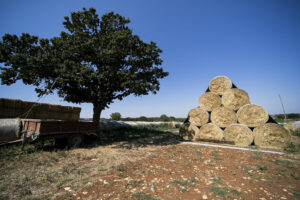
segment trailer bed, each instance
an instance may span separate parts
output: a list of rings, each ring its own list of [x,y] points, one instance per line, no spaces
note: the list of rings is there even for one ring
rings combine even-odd
[[[98,130],[98,123],[90,122],[82,122],[64,121],[60,121],[38,120],[22,120],[22,128],[21,132],[23,133],[27,133],[36,135],[41,136],[45,136],[61,134],[72,134],[76,133],[89,134],[96,134]]]

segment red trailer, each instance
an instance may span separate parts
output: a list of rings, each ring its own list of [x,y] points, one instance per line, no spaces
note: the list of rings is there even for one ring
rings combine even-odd
[[[68,121],[46,120],[36,120],[24,119],[20,121],[22,121],[21,132],[23,142],[23,146],[27,142],[33,141],[37,139],[55,139],[58,141],[65,139],[70,146],[76,146],[80,145],[86,135],[97,135],[98,129],[98,123],[90,122],[78,122]]]

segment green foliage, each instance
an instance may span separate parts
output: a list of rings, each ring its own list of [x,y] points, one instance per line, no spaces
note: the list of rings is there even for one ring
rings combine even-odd
[[[264,166],[256,165],[258,169],[262,171],[266,171],[267,170],[267,166]]]
[[[277,165],[280,165],[287,168],[295,168],[295,163],[288,160],[281,160],[277,159],[273,162]]]
[[[291,153],[300,153],[300,144],[297,144],[291,143],[284,149],[287,151]]]
[[[168,122],[169,121],[169,117],[166,115],[164,114],[160,116],[160,120],[164,122]]]
[[[48,39],[43,39],[24,33],[20,36],[5,34],[0,43],[0,63],[4,63],[4,67],[0,67],[0,72],[1,84],[12,85],[18,80],[22,80],[24,84],[34,85],[39,96],[57,91],[58,95],[66,101],[76,103],[92,103],[94,107],[94,113],[93,120],[98,122],[102,110],[106,108],[116,99],[121,100],[128,95],[133,94],[137,96],[142,95],[146,95],[151,92],[155,94],[159,90],[160,86],[159,80],[167,76],[169,72],[165,72],[159,67],[163,62],[159,54],[163,51],[157,47],[156,43],[152,42],[148,43],[143,42],[138,36],[133,34],[131,29],[127,25],[131,20],[112,12],[103,15],[100,20],[94,8],[86,9],[84,7],[82,11],[75,12],[71,12],[70,17],[66,16],[63,22],[66,31],[62,31],[59,36]]]
[[[137,121],[148,121],[148,118],[144,116],[142,116],[138,118],[139,120]]]
[[[297,137],[300,137],[300,129],[298,129],[294,131],[292,130],[291,129],[290,134]]]
[[[298,113],[288,113],[290,114],[286,114],[287,119],[299,119],[300,118],[300,114]],[[276,117],[274,118],[280,119],[284,119],[285,118],[284,114],[278,114],[274,116]]]
[[[114,112],[116,113],[113,113],[110,115],[111,119],[117,121],[121,119],[121,114],[118,112]]]
[[[161,121],[160,117],[150,117],[140,116],[142,117],[135,118],[129,117],[123,118],[120,120],[125,121],[145,121],[154,122]],[[167,121],[183,122],[184,122],[186,118],[181,118],[169,117],[169,120]]]
[[[140,200],[158,200],[155,198],[149,194],[141,193],[143,192],[137,192],[139,193],[134,193],[133,196],[135,199]]]
[[[217,186],[212,186],[208,189],[216,195],[224,198],[226,197],[228,192],[226,188],[221,187]]]

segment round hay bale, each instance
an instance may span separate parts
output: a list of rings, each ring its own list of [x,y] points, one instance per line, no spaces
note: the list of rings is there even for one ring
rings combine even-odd
[[[244,124],[249,127],[256,127],[260,126],[264,124],[268,121],[269,117],[268,113],[267,112],[263,107],[253,104],[246,104],[239,109],[237,113],[238,122],[242,124]]]
[[[222,94],[228,89],[232,88],[232,83],[230,79],[224,76],[218,76],[214,78],[213,78],[210,83],[209,86],[209,90],[212,92],[216,93],[220,95],[224,95]]]
[[[236,113],[232,109],[224,107],[220,107],[215,109],[211,112],[211,121],[215,124],[220,127],[226,127],[232,124],[237,123],[237,118]]]
[[[209,140],[222,141],[224,136],[223,134],[223,130],[221,129],[216,125],[212,123],[210,123],[203,125],[199,130],[199,131],[195,133],[194,140],[199,140],[204,139]]]
[[[182,125],[179,130],[179,136],[180,136],[185,140],[193,140],[195,133],[199,131],[199,128],[193,124],[191,123],[185,123],[187,124],[182,124]]]
[[[226,107],[230,108],[234,110],[237,110],[244,105],[249,104],[249,98],[248,94],[244,91],[240,89],[236,88],[232,88],[225,91],[222,97],[222,104]]]
[[[224,140],[227,141],[232,141],[236,144],[234,145],[243,146],[248,146],[252,144],[254,138],[253,133],[246,125],[240,124],[231,124],[231,125],[227,127],[224,131]]]
[[[201,126],[207,123],[209,118],[209,116],[208,112],[201,108],[194,108],[191,110],[190,111],[188,115],[189,117],[189,122],[197,126]]]
[[[200,96],[198,103],[199,106],[207,111],[212,111],[212,110],[221,106],[221,99],[219,95],[215,93],[211,92],[207,92]]]
[[[259,146],[261,147],[274,148],[283,148],[289,145],[291,140],[291,137],[288,131],[280,125],[273,123],[267,123],[263,125],[255,128],[253,132],[254,136],[254,143]]]

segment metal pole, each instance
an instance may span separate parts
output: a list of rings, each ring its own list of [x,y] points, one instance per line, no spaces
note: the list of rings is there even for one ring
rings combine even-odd
[[[286,121],[286,115],[283,103],[282,99],[280,95],[281,94],[278,94],[282,107],[285,118],[284,121]]]

